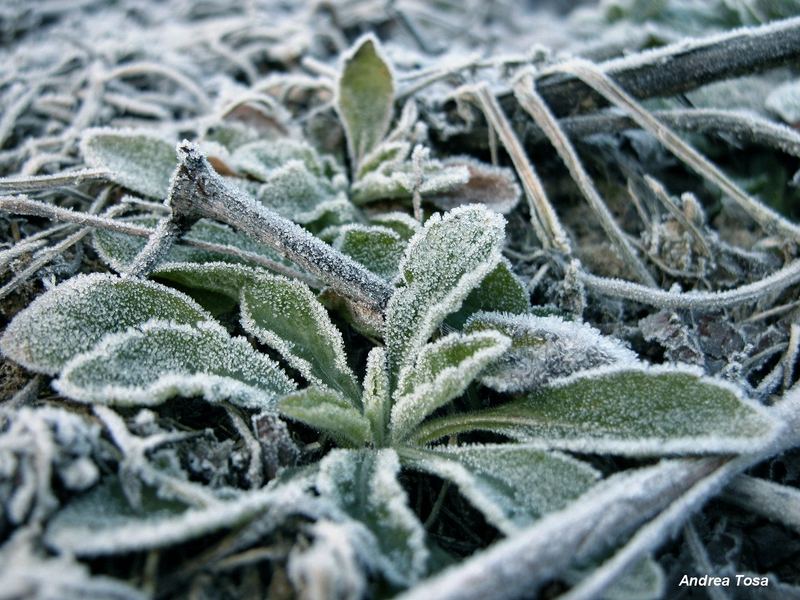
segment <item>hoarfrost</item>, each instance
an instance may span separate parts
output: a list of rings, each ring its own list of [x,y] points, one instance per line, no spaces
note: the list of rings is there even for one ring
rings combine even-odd
[[[398,383],[394,393],[394,403],[391,413],[390,429],[394,441],[401,440],[429,415],[437,409],[463,393],[472,380],[489,364],[509,349],[511,342],[505,335],[492,331],[465,334],[454,333],[422,347],[414,364],[404,367],[400,372]]]
[[[359,224],[349,224],[341,227],[333,244],[334,247],[355,260],[374,273],[390,281],[396,275],[399,263],[403,255],[406,243],[397,232],[387,227],[379,226],[367,226]]]
[[[244,338],[231,338],[224,329],[215,323],[205,322],[192,326],[153,320],[125,332],[108,335],[92,351],[78,355],[65,365],[61,376],[53,385],[63,395],[79,401],[118,405],[156,405],[176,395],[187,397],[201,395],[210,402],[228,401],[243,407],[265,409],[274,406],[275,399],[293,390],[295,385],[275,363],[253,349]]]
[[[282,398],[279,402],[278,407],[281,413],[291,419],[299,421],[317,430],[332,436],[342,445],[358,447],[362,446],[371,439],[370,422],[354,407],[352,402],[329,388],[310,387],[290,394]]]
[[[191,324],[212,319],[211,315],[186,295],[166,286],[146,281],[101,274],[76,276],[43,294],[15,317],[0,340],[0,348],[5,356],[32,370],[48,374],[55,374],[75,355],[89,350],[107,334],[121,331],[156,317],[178,323]]]
[[[159,200],[165,199],[168,193],[171,177],[178,163],[173,142],[151,132],[132,130],[121,130],[99,128],[86,130],[81,141],[81,152],[87,165],[107,170],[111,180],[131,190]]]
[[[433,474],[456,484],[461,492],[494,526],[507,535],[511,535],[544,514],[561,509],[596,483],[601,475],[587,464],[560,453],[548,452],[536,447],[523,444],[505,444],[501,445],[471,445],[448,448],[437,446],[423,451],[401,450],[403,465]]]
[[[598,330],[586,324],[567,321],[555,316],[515,315],[496,313],[478,313],[468,320],[465,327],[466,332],[496,330],[510,337],[512,341],[512,348],[491,364],[481,377],[481,382],[491,388],[503,392],[515,392],[535,389],[553,380],[584,370],[610,364],[621,363],[632,365],[638,362],[636,354],[612,337],[602,335]]]
[[[417,353],[447,315],[458,310],[466,297],[500,262],[500,251],[504,238],[504,218],[478,205],[454,209],[444,216],[434,215],[410,241],[400,265],[400,285],[390,300],[386,312],[385,335],[391,379],[396,378],[401,368],[414,362]]]
[[[400,465],[397,453],[389,448],[376,451],[366,450],[358,451],[334,450],[328,453],[320,463],[316,487],[322,495],[336,502],[338,506],[353,518],[363,524],[373,534],[375,547],[372,556],[372,561],[389,581],[396,585],[407,586],[412,584],[425,573],[429,553],[425,545],[425,533],[424,528],[408,505],[407,495],[397,480]]]
[[[623,365],[588,370],[554,382],[524,397],[490,409],[428,421],[415,435],[415,441],[433,440],[454,432],[477,430],[492,431],[543,447],[588,453],[605,453],[638,456],[655,456],[675,454],[722,454],[752,452],[763,448],[773,439],[777,424],[760,406],[742,397],[739,389],[723,381],[705,377],[696,369],[672,367],[634,367]]]

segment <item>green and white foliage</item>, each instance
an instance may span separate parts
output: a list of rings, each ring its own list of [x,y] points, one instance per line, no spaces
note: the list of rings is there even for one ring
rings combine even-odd
[[[317,510],[313,501],[307,494],[307,484],[301,480],[274,484],[255,491],[242,493],[231,497],[211,498],[207,506],[192,506],[180,501],[159,497],[153,489],[145,488],[141,501],[141,510],[136,510],[129,504],[118,479],[113,478],[71,501],[50,522],[45,534],[45,541],[50,547],[79,556],[99,556],[145,550],[175,544],[226,528],[244,523],[258,516],[266,530],[265,524],[277,525],[289,515],[307,512],[313,515]]]
[[[328,158],[324,159],[308,144],[287,139],[254,142],[237,148],[231,155],[231,164],[236,171],[253,179],[257,182],[243,182],[242,187],[254,195],[257,200],[280,215],[301,224],[312,223],[332,214],[337,221],[350,220],[353,216],[352,208],[346,194],[347,180],[334,161]]]
[[[277,351],[290,366],[298,371],[311,383],[330,387],[340,392],[353,401],[358,401],[360,394],[354,375],[347,362],[342,336],[310,289],[303,283],[267,273],[261,269],[221,263],[193,264],[170,264],[157,271],[158,276],[180,284],[186,288],[220,293],[240,303],[241,323],[246,331]]]
[[[405,250],[406,242],[399,233],[388,227],[376,225],[368,226],[357,224],[350,224],[339,228],[333,246],[363,265],[374,273],[383,277],[388,280],[392,280],[397,273],[399,263]]]
[[[413,365],[419,350],[446,317],[457,310],[470,293],[500,263],[500,253],[503,241],[504,221],[498,214],[476,206],[455,209],[443,216],[433,215],[425,224],[424,228],[411,239],[401,262],[398,286],[386,310],[385,335],[391,379],[396,382],[401,368]]]
[[[522,397],[489,409],[429,421],[417,432],[415,440],[419,443],[462,432],[478,430],[491,431],[544,447],[589,453],[603,453],[643,456],[677,454],[717,454],[751,452],[764,447],[771,441],[776,425],[763,409],[742,397],[738,389],[724,382],[704,377],[696,370],[680,367],[640,367],[623,365],[589,370],[555,381]]]
[[[283,263],[283,258],[273,250],[234,231],[226,225],[203,219],[193,225],[185,236],[186,240],[219,245],[232,250],[232,253],[225,253],[193,246],[180,244],[173,245],[162,262],[182,262],[203,263],[219,261],[243,263],[247,260],[236,256],[235,251],[241,251],[255,254]],[[121,273],[125,272],[133,260],[145,246],[147,239],[109,230],[96,230],[93,236],[93,246],[103,262],[116,271]],[[120,219],[121,221],[154,229],[159,219],[153,216],[136,216]]]
[[[531,308],[528,292],[524,283],[512,272],[510,264],[505,258],[499,263],[464,300],[460,309],[446,318],[446,324],[457,329],[461,329],[473,314],[485,311],[510,315],[526,315]],[[500,327],[496,327],[497,330],[506,332]]]
[[[501,392],[515,392],[533,390],[552,380],[568,376],[579,371],[616,363],[635,364],[638,360],[635,353],[613,338],[601,335],[599,331],[588,325],[564,320],[555,316],[515,315],[498,313],[478,313],[469,318],[465,326],[467,332],[491,330],[501,332],[512,339],[512,349],[496,361],[483,373],[481,380],[484,385]]]
[[[90,129],[85,132],[81,141],[81,152],[88,166],[108,170],[110,180],[145,196],[161,200],[166,199],[172,175],[177,165],[177,159],[174,142],[152,133],[134,130]]]
[[[223,328],[213,322],[202,322],[194,326],[175,324],[167,321],[151,320],[133,329],[105,336],[102,341],[90,351],[79,355],[65,365],[54,387],[65,396],[81,401],[102,404],[143,406],[158,404],[174,396],[201,396],[209,402],[227,401],[242,407],[265,410],[275,407],[275,399],[293,390],[296,386],[275,363],[257,351],[243,338],[231,338]]]
[[[330,388],[309,387],[282,397],[279,406],[280,412],[289,418],[302,422],[315,429],[331,436],[342,446],[361,447],[371,440],[371,424],[354,403]]]
[[[191,325],[210,319],[210,315],[189,297],[166,286],[136,279],[122,278],[110,275],[93,274],[77,276],[43,294],[15,317],[0,340],[0,347],[4,355],[31,370],[52,375],[58,373],[71,358],[94,347],[107,334],[121,332],[155,318]]]
[[[422,451],[406,447],[400,451],[406,466],[432,474],[457,484],[459,490],[486,518],[490,523],[508,536],[530,524],[537,518],[547,513],[561,509],[596,483],[601,475],[590,466],[566,455],[547,451],[525,444],[500,444],[496,445],[468,445],[453,447],[436,446]]]
[[[425,544],[425,534],[423,526],[408,505],[406,493],[397,480],[400,464],[397,453],[390,448],[376,451],[356,451],[332,450],[320,463],[316,486],[319,493],[333,502],[348,515],[367,529],[369,544],[364,553],[369,558],[371,567],[378,571],[392,583],[399,586],[407,586],[415,582],[425,573],[429,552]]]
[[[394,395],[391,416],[391,430],[395,440],[401,440],[429,415],[439,408],[462,394],[474,378],[489,364],[500,357],[510,346],[510,339],[496,332],[486,331],[467,335],[455,333],[423,346],[413,364],[409,364],[401,369]]]
[[[377,39],[372,35],[366,35],[358,39],[350,52],[344,56],[337,86],[336,107],[346,133],[350,158],[356,169],[362,162],[364,158],[384,137],[388,131],[393,112],[395,86],[393,73]]]

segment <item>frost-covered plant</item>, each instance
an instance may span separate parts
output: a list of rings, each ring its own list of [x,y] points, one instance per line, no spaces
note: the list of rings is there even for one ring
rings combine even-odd
[[[66,222],[43,230],[40,221],[9,220],[9,239],[22,241],[0,251],[0,271],[10,274],[0,293],[11,319],[0,342],[4,389],[15,393],[0,409],[0,588],[12,595],[126,597],[180,595],[185,582],[219,596],[297,595],[304,598],[383,597],[403,589],[414,598],[525,597],[554,580],[574,587],[569,598],[655,598],[664,595],[664,576],[654,551],[709,497],[746,468],[797,444],[796,366],[800,336],[790,289],[800,278],[793,244],[800,230],[752,195],[788,207],[786,161],[769,160],[779,152],[800,156],[798,134],[767,120],[769,113],[794,123],[797,85],[729,85],[694,91],[703,82],[796,59],[796,21],[734,32],[603,62],[602,57],[675,39],[687,30],[709,31],[797,12],[769,2],[609,2],[557,24],[515,8],[513,27],[499,2],[453,11],[448,3],[329,2],[306,10],[271,0],[246,4],[247,18],[226,20],[232,8],[214,1],[190,6],[121,0],[130,18],[88,3],[80,18],[125,33],[134,21],[175,23],[157,60],[136,33],[56,56],[47,43],[8,54],[0,94],[8,107],[0,120],[0,171],[21,173],[0,183],[2,210]],[[792,488],[747,476],[733,480],[722,498],[796,530]],[[17,10],[14,3],[1,10],[0,35],[28,37],[26,14],[60,25],[58,5]],[[536,31],[538,44],[565,32],[592,31],[593,43],[550,54],[510,31]],[[725,153],[723,170],[712,164],[733,140],[770,147],[743,167]],[[683,530],[690,561],[710,572],[716,568],[698,537],[699,520]],[[754,230],[732,227],[739,209],[750,215],[771,237],[758,242]],[[770,478],[790,481],[796,470],[789,459],[770,459]],[[446,24],[454,45],[434,48],[426,35]],[[641,98],[683,92],[697,108]],[[718,191],[709,192],[680,170],[665,148]],[[86,569],[117,573],[142,591]],[[95,257],[122,276],[96,273]],[[47,290],[31,303],[35,274]],[[268,5],[275,22],[250,18]],[[575,204],[575,190],[587,200],[591,214]],[[742,101],[761,115],[732,112]],[[476,21],[493,29],[485,41]],[[784,82],[782,72],[758,80]]]

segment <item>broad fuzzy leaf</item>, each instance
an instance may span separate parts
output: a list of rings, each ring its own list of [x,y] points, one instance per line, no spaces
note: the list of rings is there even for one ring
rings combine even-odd
[[[505,313],[509,315],[522,315],[528,312],[531,308],[527,289],[520,279],[511,271],[510,263],[504,258],[492,272],[485,277],[478,287],[473,290],[464,301],[460,310],[446,319],[446,323],[452,327],[460,329],[471,315],[483,311]]]
[[[587,464],[560,453],[549,452],[523,444],[463,446],[450,448],[436,447],[423,450],[400,449],[403,465],[430,473],[456,484],[463,495],[482,512],[488,521],[506,535],[510,535],[547,513],[561,509],[596,483],[600,474]]]
[[[435,195],[430,200],[439,210],[449,210],[462,205],[480,203],[502,214],[508,214],[518,205],[521,194],[521,190],[511,170],[486,164],[469,157],[453,157],[442,162],[448,168],[464,166],[468,171],[468,182],[450,191]]]
[[[604,600],[659,600],[664,597],[665,575],[660,565],[653,558],[648,556],[640,560],[632,566],[604,591],[603,596]],[[594,569],[598,568],[598,560],[583,568],[571,569],[564,574],[564,579],[572,585],[576,585],[583,579],[591,574]]]
[[[369,217],[371,223],[391,229],[397,233],[404,241],[408,241],[420,230],[421,226],[419,222],[406,213],[398,212],[387,212],[385,213],[371,214]]]
[[[232,153],[231,160],[237,170],[261,181],[267,181],[274,170],[278,169],[290,161],[300,161],[312,175],[323,178],[326,174],[326,167],[316,150],[305,142],[285,138],[277,140],[252,142],[239,147]]]
[[[391,69],[383,54],[379,41],[372,35],[366,35],[356,41],[352,50],[345,56],[337,88],[336,107],[343,124],[347,138],[349,151],[353,164],[357,167],[363,159],[386,135],[393,112],[394,94],[394,81]]]
[[[296,159],[292,159],[265,175],[264,182],[255,189],[255,196],[257,200],[283,217],[301,224],[307,224],[319,220],[328,213],[347,212],[351,210],[350,202],[341,190],[337,190],[326,180],[310,172],[304,163]]]
[[[425,533],[422,525],[408,505],[407,495],[397,480],[400,465],[397,453],[389,448],[377,451],[367,450],[356,451],[332,450],[320,461],[317,488],[321,495],[337,503],[349,516],[363,524],[374,536],[375,549],[373,561],[387,579],[395,585],[406,586],[412,584],[424,574],[429,553],[425,545]]]
[[[500,331],[512,339],[512,349],[486,369],[481,379],[482,383],[498,391],[509,392],[532,390],[548,382],[583,370],[617,363],[629,365],[639,363],[636,354],[612,337],[604,336],[596,329],[586,324],[567,321],[555,316],[516,315],[493,313],[478,313],[468,320],[465,328],[466,332],[492,330]]]
[[[488,430],[542,446],[589,453],[609,453],[636,456],[654,456],[680,453],[688,454],[738,453],[758,450],[771,440],[775,424],[760,407],[742,398],[736,388],[721,381],[710,379],[691,369],[630,367],[618,368],[608,367],[589,371],[554,382],[524,397],[487,410],[433,420],[425,424],[414,437],[417,442],[433,441],[449,434],[475,430]]]
[[[279,403],[279,409],[282,414],[290,418],[304,423],[317,430],[330,435],[342,445],[357,447],[362,446],[371,439],[370,422],[357,410],[353,406],[352,401],[346,399],[336,392],[328,388],[311,387],[290,394],[281,399]]]
[[[371,271],[385,278],[390,280],[396,275],[399,264],[407,243],[393,230],[385,227],[377,226],[366,226],[358,224],[351,224],[341,227],[338,235],[334,243],[334,247],[363,265]]]
[[[399,285],[387,306],[385,332],[391,378],[396,378],[400,368],[413,363],[419,350],[448,314],[457,311],[466,297],[500,262],[500,252],[504,238],[504,221],[502,217],[482,207],[472,206],[455,209],[444,216],[434,215],[410,241],[400,266]]]
[[[235,249],[262,255],[279,262],[285,262],[282,257],[270,248],[254,242],[223,224],[206,220],[199,220],[186,234],[185,239],[222,245]],[[124,272],[132,261],[145,246],[147,239],[107,230],[96,230],[93,237],[93,245],[99,256],[105,263],[118,272]],[[186,245],[176,244],[170,250],[162,262],[185,262],[202,263],[218,261],[238,263],[245,262],[234,256],[202,249]],[[154,228],[159,220],[155,217],[140,216],[120,220],[137,225]]]
[[[497,359],[509,348],[511,343],[508,338],[496,332],[488,331],[466,335],[455,333],[423,347],[414,365],[401,369],[391,414],[391,432],[395,441],[407,436],[420,422],[437,409],[461,394],[486,365]]]
[[[352,199],[357,204],[365,204],[379,200],[411,198],[414,192],[417,176],[414,165],[410,160],[399,164],[388,163],[379,169],[368,173],[361,179],[354,183],[351,189]],[[464,165],[448,166],[439,161],[432,160],[425,163],[422,168],[422,178],[417,190],[423,198],[433,195],[438,195],[460,189],[469,182],[469,170]]]
[[[324,308],[305,284],[249,267],[218,263],[210,263],[203,265],[167,265],[158,272],[159,276],[187,287],[218,292],[240,301],[242,324],[245,330],[280,353],[285,360],[311,383],[336,389],[357,405],[360,393],[355,377],[348,365],[341,334],[332,322]]]
[[[371,424],[372,435],[375,445],[379,447],[383,446],[384,438],[390,415],[391,403],[385,351],[383,347],[375,347],[369,353],[367,359],[366,372],[364,377],[362,402],[364,414]]]
[[[60,393],[75,400],[114,405],[156,405],[174,396],[201,396],[212,403],[227,400],[237,405],[250,408],[267,409],[273,408],[276,398],[292,391],[296,387],[278,366],[264,355],[254,350],[244,338],[231,338],[223,328],[211,322],[200,323],[195,326],[174,324],[162,321],[152,321],[122,333],[110,335],[91,351],[77,356],[64,366],[62,376],[53,384]]]
[[[178,502],[160,499],[153,492],[142,495],[143,512],[136,511],[129,506],[118,480],[112,480],[71,501],[51,520],[45,533],[45,542],[53,548],[81,556],[93,556],[112,555],[163,547],[186,541],[218,530],[235,526],[260,515],[263,520],[273,506],[287,513],[293,505],[298,512],[306,498],[304,487],[291,484],[267,487],[201,508],[189,508]]]
[[[189,297],[168,287],[147,281],[102,274],[76,276],[43,294],[15,317],[0,340],[0,348],[5,356],[34,371],[55,375],[69,359],[78,354],[89,350],[107,334],[121,331],[154,318],[166,319],[178,323],[192,324],[211,319],[210,315]]]
[[[161,200],[167,196],[172,174],[178,163],[174,144],[161,137],[149,132],[130,130],[100,129],[90,129],[83,135],[81,143],[81,152],[87,164],[92,167],[109,170],[111,180],[133,191]]]
[[[356,180],[363,178],[368,173],[376,170],[385,168],[388,164],[399,164],[409,157],[411,151],[411,147],[410,143],[402,141],[386,141],[374,148],[368,155],[364,157],[356,175]]]

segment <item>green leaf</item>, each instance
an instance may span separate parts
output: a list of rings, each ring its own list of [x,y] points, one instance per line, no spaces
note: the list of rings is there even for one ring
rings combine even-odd
[[[368,226],[357,224],[349,224],[341,227],[333,246],[358,262],[371,271],[390,281],[396,274],[407,243],[393,230],[385,227],[377,226]]]
[[[195,325],[179,325],[162,321],[152,321],[122,333],[107,336],[91,351],[77,356],[68,363],[54,386],[63,395],[79,401],[113,405],[155,405],[177,395],[185,397],[200,396],[211,402],[229,401],[240,406],[264,410],[274,408],[276,398],[295,390],[295,385],[276,364],[264,355],[254,350],[244,338],[231,338],[225,330],[215,323],[205,322]]]
[[[372,224],[379,225],[393,230],[405,241],[409,241],[421,228],[420,223],[408,214],[400,212],[386,212],[370,215],[369,219]]]
[[[142,497],[142,512],[137,512],[129,506],[118,480],[112,479],[90,491],[73,499],[49,522],[45,535],[45,542],[51,547],[80,556],[98,556],[119,554],[169,546],[241,524],[257,516],[264,519],[269,515],[269,509],[274,506],[284,508],[294,505],[299,507],[304,498],[304,490],[298,485],[270,486],[201,508],[190,508],[178,502],[163,500],[147,487]]]
[[[384,57],[379,41],[372,35],[366,35],[357,40],[350,52],[345,56],[337,88],[336,106],[347,136],[349,154],[356,170],[364,158],[386,136],[393,113],[394,93],[394,82],[391,69]]]
[[[410,240],[400,266],[400,282],[388,305],[386,312],[385,335],[391,379],[395,380],[401,367],[414,363],[418,351],[436,330],[447,315],[458,310],[468,295],[500,262],[500,253],[504,238],[504,219],[497,214],[478,206],[456,208],[444,216],[434,215],[426,223],[423,229]]]
[[[109,170],[111,180],[131,190],[159,200],[165,199],[168,193],[171,177],[178,163],[174,144],[155,134],[143,131],[106,129],[89,129],[83,136],[81,142],[81,152],[87,164],[92,167]]]
[[[287,417],[304,423],[317,430],[330,435],[342,445],[357,447],[362,446],[371,439],[369,421],[357,410],[353,407],[353,403],[336,392],[328,388],[311,387],[290,394],[281,399],[279,403],[279,411]]]
[[[387,164],[397,164],[402,162],[409,157],[411,150],[411,144],[404,141],[385,141],[380,144],[371,151],[363,160],[356,175],[356,180],[363,178],[368,173],[377,170],[386,168]]]
[[[217,263],[202,264],[166,265],[157,272],[159,276],[187,287],[220,292],[241,302],[241,322],[245,330],[281,354],[284,360],[314,385],[330,387],[340,392],[357,406],[361,393],[354,375],[347,363],[342,336],[324,308],[305,284],[249,267]]]
[[[512,272],[510,263],[504,258],[492,272],[485,277],[478,287],[474,289],[464,301],[460,310],[446,319],[446,323],[452,327],[460,329],[471,315],[482,311],[504,313],[512,315],[521,315],[527,313],[530,309],[530,303],[527,289],[520,279]]]
[[[587,453],[607,453],[637,456],[654,456],[674,454],[712,454],[756,451],[771,440],[775,424],[760,407],[742,398],[736,388],[721,381],[706,378],[694,370],[677,368],[608,367],[589,371],[556,382],[524,397],[487,410],[437,419],[426,423],[415,436],[415,442],[424,443],[451,434],[477,430],[491,431],[547,447]]]
[[[266,175],[263,183],[256,188],[255,198],[260,202],[283,217],[301,224],[307,224],[320,220],[329,213],[342,213],[348,217],[353,208],[343,191],[335,189],[331,183],[309,171],[303,162],[292,159],[271,171]]]
[[[285,262],[282,257],[270,248],[254,242],[223,224],[203,219],[194,224],[184,238],[190,240],[217,244],[267,257],[278,262]],[[132,261],[145,246],[148,239],[107,230],[96,230],[93,237],[93,245],[102,261],[118,272],[124,272]],[[162,262],[192,262],[197,263],[218,262],[244,263],[246,261],[230,254],[221,253],[181,244],[174,244]],[[158,221],[158,217],[146,216],[138,216],[118,220],[145,227],[154,228]]]
[[[395,441],[402,439],[411,433],[418,424],[434,411],[460,395],[485,366],[495,360],[510,347],[510,339],[498,333],[488,331],[466,335],[455,333],[423,347],[415,364],[402,369],[394,396],[394,405],[391,412],[391,433]]]
[[[367,359],[366,372],[364,377],[362,402],[364,413],[371,425],[373,440],[376,446],[380,447],[384,446],[384,439],[390,415],[391,403],[385,349],[381,347],[374,347],[369,353]]]
[[[488,522],[507,535],[511,535],[543,515],[561,509],[598,482],[600,474],[587,464],[560,453],[549,452],[522,444],[460,446],[451,448],[439,447],[420,449],[399,449],[400,455],[404,466],[429,473],[455,483],[461,492],[486,518]]]
[[[428,556],[424,528],[408,505],[408,497],[397,480],[400,466],[396,451],[390,449],[376,450],[332,450],[320,462],[317,489],[322,496],[337,503],[340,508],[352,518],[361,523],[372,533],[375,547],[372,553],[375,564],[391,583],[401,586],[411,585],[425,573]]]
[[[495,390],[503,392],[513,392],[534,390],[550,381],[592,368],[619,363],[635,365],[639,362],[637,356],[621,342],[609,336],[605,336],[587,324],[568,321],[556,316],[516,315],[497,313],[477,313],[468,320],[464,329],[467,332],[492,330],[501,332],[512,339],[512,348],[485,370],[481,378],[482,383]]]
[[[603,594],[604,600],[659,600],[664,597],[665,577],[662,567],[652,557],[648,556],[640,560],[632,566],[608,587]],[[583,579],[591,574],[599,565],[600,561],[595,561],[586,567],[569,569],[563,577],[572,585],[576,585]]]
[[[239,147],[233,152],[231,159],[235,168],[239,171],[261,181],[267,181],[273,172],[291,161],[300,161],[306,168],[308,172],[316,177],[324,177],[326,173],[326,168],[316,150],[306,142],[294,140],[287,138],[249,143]]]
[[[103,274],[76,276],[43,294],[15,317],[0,340],[0,348],[5,356],[34,371],[55,375],[72,356],[89,350],[107,334],[124,331],[129,327],[141,324],[153,318],[167,319],[176,323],[192,324],[211,319],[210,315],[189,297],[166,286],[146,281]]]
[[[351,186],[351,191],[353,202],[360,205],[380,200],[395,199],[408,199],[413,196],[417,174],[413,162],[408,161],[400,163],[386,163],[379,169],[369,172]],[[469,182],[469,170],[464,166],[447,166],[439,161],[429,160],[422,166],[422,179],[417,191],[424,197],[441,194],[459,189]]]

